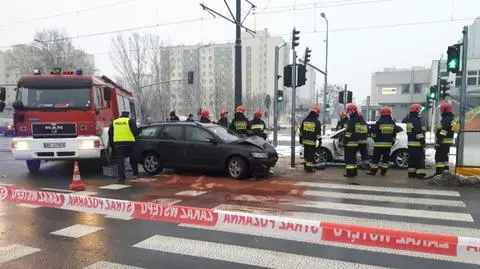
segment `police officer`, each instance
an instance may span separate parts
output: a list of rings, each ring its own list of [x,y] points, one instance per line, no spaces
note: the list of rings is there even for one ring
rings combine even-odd
[[[254,114],[254,118],[250,121],[250,125],[251,133],[252,135],[256,135],[261,137],[265,139],[266,140],[267,139],[266,126],[265,122],[261,119],[262,115],[262,111],[258,109],[257,109]]]
[[[358,106],[352,103],[348,103],[346,107],[349,118],[346,124],[346,129],[344,138],[345,152],[345,166],[346,170],[345,177],[357,177],[357,162],[356,155],[358,148],[358,142],[360,134],[364,132],[364,125],[361,121],[358,116]]]
[[[347,112],[345,111],[341,111],[340,114],[340,120],[337,122],[336,131],[340,130],[346,127],[345,126],[345,125],[348,119],[347,114]]]
[[[109,136],[109,145],[113,145],[117,161],[118,169],[119,183],[125,183],[126,178],[125,174],[124,159],[128,156],[134,175],[134,176],[138,176],[138,163],[136,160],[134,151],[135,139],[138,133],[136,124],[134,120],[129,118],[129,112],[124,110],[119,118],[113,121],[109,128],[108,134]]]
[[[226,128],[229,128],[230,126],[230,121],[229,123],[227,116],[228,118],[228,111],[226,109],[222,109],[221,113],[220,114],[220,118],[217,123],[222,126]]]
[[[318,118],[320,114],[320,107],[317,105],[313,105],[312,109],[305,119],[302,122],[299,129],[299,139],[301,144],[303,144],[304,150],[305,165],[304,168],[306,172],[315,172],[314,160],[314,156],[316,149],[317,144],[317,140],[321,143],[321,124]]]
[[[359,124],[356,125],[356,130],[358,134],[358,151],[360,151],[362,161],[359,167],[362,169],[368,169],[368,162],[369,158],[368,149],[367,143],[368,144],[367,138],[368,140],[368,126],[361,112],[358,112],[358,116]]]
[[[448,103],[441,103],[440,106],[441,116],[442,118],[440,123],[436,129],[436,138],[435,147],[436,151],[435,154],[436,170],[436,174],[441,174],[444,170],[449,170],[449,154],[450,148],[454,141],[454,127],[455,125],[454,120],[454,116],[452,112],[452,106]]]
[[[244,135],[248,135],[250,130],[250,127],[248,118],[244,115],[245,111],[245,107],[243,105],[239,105],[236,109],[236,112],[230,126],[230,129],[234,130],[238,133]]]
[[[380,119],[376,122],[371,131],[371,135],[374,141],[374,150],[372,160],[370,166],[370,171],[366,174],[372,175],[376,175],[379,167],[381,171],[381,175],[384,176],[388,170],[390,157],[391,148],[394,144],[396,140],[397,129],[395,122],[392,118],[392,111],[390,107],[386,106],[382,107],[380,111],[381,115]]]
[[[419,114],[421,110],[421,106],[418,104],[411,104],[409,110],[409,114],[402,122],[407,124],[408,148],[408,177],[412,178],[425,179],[425,154],[424,150],[425,146],[425,128],[423,125]]]
[[[200,120],[201,123],[211,123],[211,120],[209,118],[209,111],[207,109],[203,109],[200,114],[201,117]]]

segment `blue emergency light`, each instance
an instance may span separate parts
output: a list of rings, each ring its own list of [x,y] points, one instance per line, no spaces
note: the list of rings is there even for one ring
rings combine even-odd
[[[76,71],[76,75],[83,75],[83,72],[81,68],[77,68]]]

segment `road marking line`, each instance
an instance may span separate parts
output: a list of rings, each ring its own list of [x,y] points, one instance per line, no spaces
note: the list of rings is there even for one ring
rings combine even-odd
[[[105,189],[114,190],[118,190],[131,187],[130,185],[118,184],[109,184],[111,185],[106,185],[98,188],[101,189]]]
[[[132,266],[121,264],[104,261],[100,261],[84,268],[85,269],[144,269],[144,268]]]
[[[96,192],[84,191],[78,191],[71,194],[73,194],[83,196],[92,196],[97,194]]]
[[[100,230],[104,228],[93,226],[78,224],[76,224],[50,233],[50,234],[68,237],[74,238],[78,238]]]
[[[218,210],[236,212],[243,212],[271,216],[282,216],[288,218],[294,218],[306,220],[313,220],[321,222],[326,222],[324,221],[346,224],[365,226],[370,227],[395,229],[407,231],[440,234],[449,234],[463,236],[480,237],[480,229],[476,229],[452,226],[443,226],[437,225],[416,223],[400,221],[383,220],[371,218],[365,218],[333,215],[317,213],[291,211],[281,212],[277,209],[273,209],[257,207],[225,204],[221,204],[213,209]]]
[[[397,203],[417,204],[424,205],[446,206],[457,207],[466,207],[463,201],[455,200],[444,200],[438,199],[418,198],[399,197],[391,196],[373,195],[363,194],[356,194],[336,192],[309,190],[303,191],[303,195],[343,199],[349,199],[362,200],[382,202]]]
[[[370,186],[354,185],[349,185],[328,183],[306,182],[299,182],[294,185],[299,186],[311,187],[328,188],[336,189],[359,190],[367,191],[384,192],[397,193],[412,194],[435,195],[449,196],[456,197],[460,197],[459,192],[455,191],[451,191],[428,189],[423,189],[403,188],[381,187]]]
[[[379,214],[397,216],[412,217],[432,219],[437,219],[457,221],[470,222],[474,222],[474,220],[470,214],[439,211],[433,211],[413,209],[396,208],[376,206],[372,206],[352,204],[332,202],[308,201],[310,202],[302,204],[296,203],[291,205],[301,207],[321,209],[330,209],[348,211],[353,212],[375,214]]]
[[[72,193],[75,191],[65,189],[49,188],[41,188],[41,190],[49,191],[58,192],[68,193]]]
[[[248,265],[267,268],[277,268],[281,269],[300,268],[310,269],[326,268],[333,269],[354,268],[363,269],[378,269],[386,267],[380,267],[314,257],[283,252],[233,245],[173,237],[155,235],[133,246],[133,247],[184,255],[222,261]]]
[[[167,204],[171,205],[176,204],[183,201],[181,199],[165,198],[158,198],[160,199],[156,199],[149,201],[149,202],[161,204]]]
[[[107,215],[106,215],[105,214],[105,218],[115,219],[124,220],[130,220],[134,219],[132,217],[124,216]]]
[[[0,247],[0,264],[3,263],[11,261],[34,253],[40,251],[40,249],[17,244],[11,244],[13,245],[4,246]]]
[[[19,204],[15,205],[19,207],[30,208],[34,209],[36,208],[43,207],[39,205],[29,204],[21,203]]]
[[[175,195],[180,196],[191,196],[193,197],[201,195],[207,192],[207,191],[188,190],[184,190],[186,191],[182,191],[175,194]]]

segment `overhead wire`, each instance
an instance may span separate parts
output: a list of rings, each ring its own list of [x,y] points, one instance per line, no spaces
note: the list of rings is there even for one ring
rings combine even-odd
[[[368,4],[372,4],[386,2],[391,1],[389,0],[361,0],[359,1],[353,1],[355,2],[349,1],[332,1],[332,3],[322,3],[322,2],[305,5],[305,4],[301,5],[305,7],[301,7],[295,6],[293,7],[289,6],[285,8],[277,10],[268,10],[254,13],[257,15],[262,15],[280,13],[296,12],[300,11],[313,10],[319,8],[324,8],[339,7],[359,5]]]

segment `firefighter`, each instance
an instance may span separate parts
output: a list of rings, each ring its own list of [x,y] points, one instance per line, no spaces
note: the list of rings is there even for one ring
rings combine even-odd
[[[179,121],[179,117],[177,116],[175,111],[171,111],[170,113],[170,117],[169,120],[172,121]]]
[[[409,114],[402,122],[407,124],[408,148],[408,177],[412,178],[425,179],[425,154],[424,150],[425,146],[425,128],[423,125],[419,114],[421,110],[421,106],[418,104],[412,104],[409,108]]]
[[[358,112],[358,116],[359,124],[355,127],[358,134],[358,151],[360,151],[362,161],[359,167],[359,168],[364,170],[369,169],[368,166],[369,155],[368,152],[368,126],[361,112]]]
[[[200,122],[203,123],[209,123],[213,122],[209,119],[209,111],[207,109],[203,109],[200,114],[201,118],[200,116]]]
[[[345,166],[346,170],[345,177],[357,177],[357,162],[356,155],[358,148],[358,142],[360,135],[360,133],[364,133],[365,129],[364,124],[360,120],[358,116],[358,108],[354,103],[350,103],[346,106],[349,119],[346,124],[346,129],[344,138],[345,152]]]
[[[304,150],[305,165],[304,167],[305,171],[310,173],[315,171],[314,160],[314,156],[316,149],[317,144],[317,140],[321,143],[321,124],[318,118],[320,114],[320,107],[317,105],[313,105],[312,109],[305,119],[302,122],[299,129],[299,139],[301,144],[303,144]]]
[[[449,156],[450,148],[454,141],[454,131],[455,127],[454,116],[452,112],[452,106],[448,103],[441,103],[440,106],[441,116],[442,118],[440,123],[436,129],[436,138],[435,147],[436,151],[435,154],[436,170],[436,174],[440,174],[444,171],[449,169]]]
[[[245,107],[243,105],[239,105],[236,109],[236,113],[234,114],[234,118],[231,122],[230,127],[230,129],[234,130],[238,133],[244,135],[248,135],[250,130],[249,122],[248,118],[244,115],[245,111]]]
[[[258,109],[257,109],[254,114],[254,118],[250,121],[250,125],[251,133],[252,135],[256,135],[265,139],[266,140],[267,139],[266,126],[265,122],[261,119],[262,115],[262,111]]]
[[[395,122],[392,117],[392,111],[390,107],[386,106],[382,107],[380,111],[381,115],[380,119],[376,122],[371,131],[371,135],[374,141],[374,150],[372,160],[370,166],[370,170],[367,174],[371,175],[375,175],[380,167],[381,175],[385,176],[389,166],[391,148],[394,144],[396,140],[397,129]]]
[[[123,111],[118,119],[114,120],[110,126],[108,133],[109,137],[109,145],[113,145],[114,151],[116,156],[118,168],[118,174],[119,178],[118,183],[125,183],[126,178],[125,171],[124,163],[126,157],[128,157],[133,171],[134,176],[138,177],[138,163],[136,160],[134,152],[135,138],[138,134],[137,126],[134,120],[129,118],[129,111]]]
[[[228,118],[228,111],[226,109],[222,109],[221,113],[220,114],[220,118],[217,123],[222,126],[228,129],[230,126],[230,121],[229,123],[227,116]]]
[[[340,130],[346,127],[345,126],[345,125],[348,119],[347,114],[347,112],[345,111],[341,111],[340,114],[340,120],[337,122],[336,131]]]

